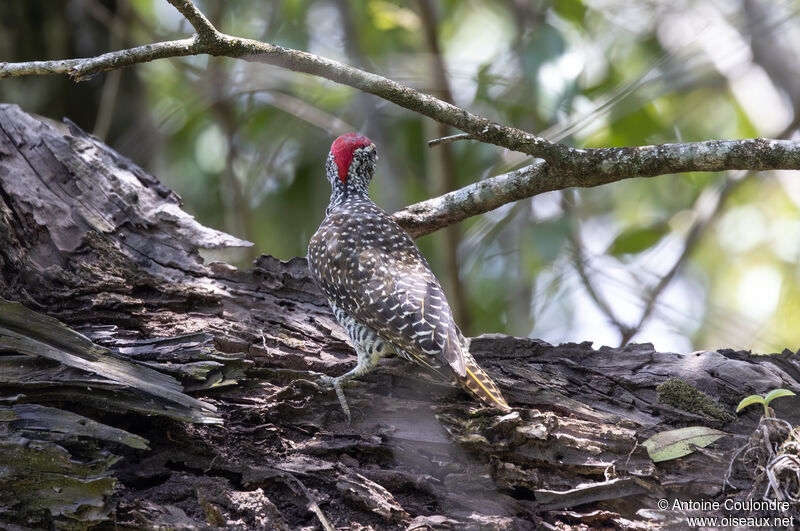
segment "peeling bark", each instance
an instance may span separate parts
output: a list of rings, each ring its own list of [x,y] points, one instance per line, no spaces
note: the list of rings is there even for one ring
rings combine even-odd
[[[800,391],[797,356],[791,353],[759,358],[743,352],[658,353],[648,344],[594,350],[589,343],[554,346],[532,339],[487,334],[471,341],[473,354],[499,384],[515,411],[506,415],[479,406],[455,386],[400,360],[385,360],[378,370],[345,389],[354,416],[352,425],[345,423],[334,392],[318,383],[317,373],[343,374],[355,361],[345,336],[309,278],[302,257],[284,262],[262,255],[248,271],[222,263],[204,263],[197,250],[248,243],[202,226],[181,210],[179,199],[150,175],[73,126],[57,128],[10,106],[0,106],[0,297],[0,313],[0,523],[22,526],[121,529],[159,526],[292,529],[307,526],[325,529],[531,529],[540,525],[579,524],[628,528],[686,523],[684,512],[658,509],[657,500],[745,497],[753,481],[737,466],[727,492],[722,491],[723,477],[741,440],[731,436],[679,460],[654,465],[640,442],[659,431],[700,423],[745,436],[757,425],[755,410],[732,422],[658,403],[656,386],[675,377],[710,396],[730,412],[743,395],[783,387]],[[797,408],[783,399],[781,417],[796,424]]]

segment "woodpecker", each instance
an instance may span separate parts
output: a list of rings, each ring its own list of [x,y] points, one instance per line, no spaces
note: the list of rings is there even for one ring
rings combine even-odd
[[[334,378],[323,376],[325,382],[332,384],[348,419],[351,415],[341,387],[342,382],[361,376],[374,368],[382,357],[393,354],[445,374],[450,373],[462,387],[485,404],[507,411],[511,410],[495,383],[478,365],[469,351],[469,343],[455,323],[447,300],[429,265],[409,235],[398,224],[369,198],[368,189],[378,157],[375,145],[363,135],[352,133],[338,137],[333,143],[324,168],[333,190],[325,217],[309,244],[308,263],[312,278],[327,298],[337,320],[346,331],[358,357],[357,365],[344,375]]]

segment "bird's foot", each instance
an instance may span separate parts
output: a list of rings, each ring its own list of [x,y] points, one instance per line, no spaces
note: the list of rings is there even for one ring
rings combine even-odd
[[[351,416],[350,409],[345,398],[342,386],[342,377],[333,378],[326,375],[324,375],[319,378],[323,383],[332,385],[335,391],[348,422],[351,422]]]

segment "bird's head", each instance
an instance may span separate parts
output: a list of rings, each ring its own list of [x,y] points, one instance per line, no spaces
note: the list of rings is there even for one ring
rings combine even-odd
[[[376,147],[369,138],[357,133],[350,133],[339,137],[333,142],[326,164],[326,173],[334,191],[352,190],[366,192],[373,175],[378,157]]]

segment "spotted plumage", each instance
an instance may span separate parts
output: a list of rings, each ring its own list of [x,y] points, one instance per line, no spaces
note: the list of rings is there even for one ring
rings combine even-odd
[[[337,319],[346,330],[358,356],[357,367],[342,376],[329,380],[334,386],[348,416],[349,411],[341,389],[341,382],[365,373],[375,367],[381,357],[392,353],[441,372],[449,372],[468,391],[485,403],[506,410],[510,409],[494,382],[477,364],[469,352],[469,344],[456,325],[444,293],[425,259],[410,237],[400,226],[368,197],[368,188],[378,157],[373,143],[363,135],[351,134],[340,137],[333,143],[326,165],[326,173],[332,187],[331,200],[321,225],[310,241],[308,255],[309,268],[313,279],[328,299]]]

